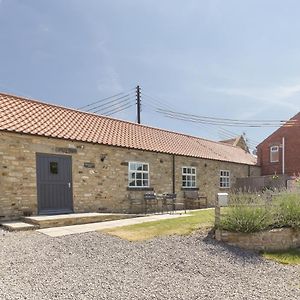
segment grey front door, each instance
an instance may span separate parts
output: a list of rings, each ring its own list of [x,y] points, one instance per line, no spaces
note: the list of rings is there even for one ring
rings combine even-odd
[[[46,214],[69,213],[73,211],[72,190],[72,161],[71,156],[45,154],[37,154],[36,158],[37,168],[37,185],[38,207],[39,214]]]

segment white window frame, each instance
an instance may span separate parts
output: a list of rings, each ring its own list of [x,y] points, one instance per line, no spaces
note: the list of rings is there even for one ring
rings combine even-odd
[[[149,188],[150,186],[150,174],[149,163],[143,162],[130,161],[129,163],[128,161],[128,187],[131,188]],[[134,167],[135,166],[142,166],[142,169],[140,170]],[[141,181],[141,185],[137,185],[137,182]],[[147,170],[144,170],[144,166],[147,166]],[[147,185],[144,184],[144,181],[147,181]],[[134,183],[134,185],[130,185],[133,181]],[[135,174],[134,178],[132,178],[132,175]],[[139,176],[137,176],[137,174],[142,174]],[[144,175],[147,174],[147,176]],[[140,177],[142,178],[137,178]],[[148,178],[143,178],[146,177]]]
[[[196,188],[196,186],[197,172],[196,167],[184,166],[182,168],[182,188]],[[185,177],[186,179],[184,179],[184,175]],[[189,179],[186,178],[190,177]],[[190,172],[187,171],[190,170]],[[190,185],[187,184],[189,183]]]
[[[230,188],[230,171],[228,170],[220,170],[219,187],[222,188]],[[228,174],[223,174],[226,173]]]
[[[274,145],[270,147],[270,162],[272,163],[279,162],[279,147],[280,146]],[[273,160],[272,154],[277,152],[278,154],[278,158],[277,160]]]

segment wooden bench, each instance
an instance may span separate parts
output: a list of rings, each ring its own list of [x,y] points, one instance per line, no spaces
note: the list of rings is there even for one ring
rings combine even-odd
[[[203,207],[207,207],[207,197],[204,195],[199,194],[199,191],[195,190],[187,191],[189,190],[185,191],[184,190],[185,208],[188,209],[199,209]],[[203,199],[205,203],[204,206],[202,206],[202,205]]]

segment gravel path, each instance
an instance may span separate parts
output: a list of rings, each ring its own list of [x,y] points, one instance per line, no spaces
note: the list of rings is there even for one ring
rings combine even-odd
[[[263,259],[251,252],[244,252],[236,248],[225,246],[200,234],[196,234],[186,237],[176,236],[135,243],[94,232],[56,238],[52,238],[35,232],[7,233],[0,232],[0,299],[28,299],[32,300],[57,299],[194,299],[300,299],[300,267],[280,265]]]

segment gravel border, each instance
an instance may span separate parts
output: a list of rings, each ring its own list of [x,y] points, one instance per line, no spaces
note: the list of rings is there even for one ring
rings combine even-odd
[[[234,247],[229,247],[199,233],[188,236],[175,236],[159,238],[144,242],[128,242],[118,238],[94,232],[73,235],[57,238],[53,238],[34,232],[0,233],[0,247],[1,251],[0,268],[0,299],[8,300],[13,299],[136,299],[259,299],[300,299],[300,266],[290,266],[282,265],[264,259],[254,252],[244,251]]]

